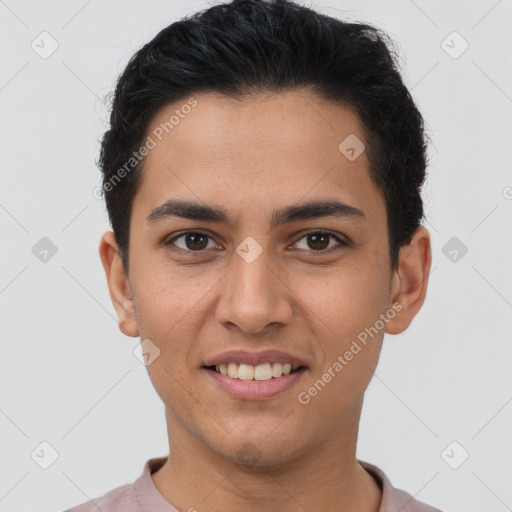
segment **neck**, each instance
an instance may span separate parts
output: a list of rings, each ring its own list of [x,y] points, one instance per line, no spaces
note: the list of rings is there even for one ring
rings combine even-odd
[[[242,510],[249,512],[265,510],[269,512],[294,512],[298,510],[333,510],[347,512],[378,512],[381,499],[381,491],[373,478],[358,464],[355,453],[361,405],[346,418],[341,426],[331,437],[308,449],[293,459],[269,465],[258,464],[251,466],[240,464],[218,454],[185,430],[176,420],[173,414],[166,410],[169,439],[170,454],[164,465],[152,475],[153,482],[160,493],[179,510],[207,510],[211,512]]]

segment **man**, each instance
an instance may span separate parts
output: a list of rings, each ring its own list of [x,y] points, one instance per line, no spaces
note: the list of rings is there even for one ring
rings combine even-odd
[[[268,511],[421,512],[437,510],[394,488],[380,469],[356,458],[357,435],[364,394],[377,364],[384,335],[404,332],[424,303],[431,261],[430,234],[421,224],[423,209],[420,190],[425,179],[426,149],[423,120],[401,79],[384,34],[369,25],[339,21],[288,1],[238,0],[211,8],[166,27],[134,56],[117,83],[110,126],[103,139],[100,162],[107,207],[113,229],[102,236],[100,254],[122,333],[141,339],[149,376],[165,406],[170,456],[149,459],[139,479],[70,510],[74,511]]]

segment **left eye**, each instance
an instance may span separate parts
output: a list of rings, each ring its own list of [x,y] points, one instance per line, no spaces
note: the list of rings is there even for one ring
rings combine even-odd
[[[333,239],[338,243],[333,245],[344,246],[348,244],[335,235],[329,232],[319,231],[311,232],[306,234],[298,240],[295,245],[296,245],[302,240],[306,240],[305,245],[307,246],[298,249],[303,249],[308,250],[308,248],[313,248],[313,252],[321,252],[332,247],[329,243],[329,239]]]
[[[182,233],[166,242],[166,245],[174,245],[179,249],[189,252],[202,252],[207,249],[219,247],[210,236],[204,233],[196,231],[190,231]],[[303,239],[306,247],[297,247],[302,250],[314,249],[312,252],[322,252],[335,246],[345,246],[348,244],[332,233],[323,231],[315,231],[304,234],[294,245],[297,246]],[[183,238],[182,245],[175,242]],[[337,242],[332,245],[329,243],[333,241]]]

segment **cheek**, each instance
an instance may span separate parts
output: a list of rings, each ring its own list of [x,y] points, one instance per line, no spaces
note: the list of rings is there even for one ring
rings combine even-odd
[[[314,280],[302,281],[305,286],[302,299],[305,305],[304,312],[308,315],[310,326],[314,330],[319,349],[323,354],[321,365],[315,368],[307,382],[302,388],[315,404],[312,408],[318,407],[323,410],[322,415],[332,415],[332,421],[339,420],[341,415],[345,414],[366,389],[378,361],[384,332],[383,328],[375,331],[375,326],[381,314],[385,312],[387,296],[387,280],[382,268],[376,265],[377,254],[368,252],[366,257],[358,257],[358,265],[345,266],[329,279],[320,283]],[[331,410],[332,403],[339,405]]]
[[[318,344],[317,349],[322,352],[321,364],[313,368],[310,374],[299,390],[303,394],[297,397],[308,413],[304,421],[308,422],[309,428],[321,431],[329,427],[336,428],[361,400],[377,365],[382,344],[383,330],[369,336],[366,330],[375,324],[382,310],[382,292],[375,288],[375,282],[373,287],[345,286],[342,291],[338,290],[330,292],[327,297],[311,306],[320,319],[314,320],[318,326],[316,338]]]
[[[192,345],[190,341],[195,339],[197,331],[200,327],[201,320],[198,314],[197,304],[203,294],[199,293],[198,287],[193,286],[189,289],[175,280],[154,276],[146,281],[141,293],[137,296],[138,302],[136,314],[141,340],[148,339],[157,346],[159,351],[158,356],[147,368],[149,376],[156,391],[162,400],[172,408],[176,396],[180,396],[182,386],[190,390],[188,357]]]
[[[331,352],[343,348],[345,344],[358,335],[364,329],[374,324],[380,313],[384,312],[387,298],[387,283],[378,267],[374,263],[364,262],[361,257],[358,265],[342,266],[336,273],[332,273],[328,279],[317,280],[313,279],[303,279],[301,284],[296,282],[296,288],[301,290],[301,302],[307,306],[304,310],[310,316],[310,321],[316,323],[325,337],[318,338],[329,342],[326,352]]]
[[[197,270],[191,269],[171,268],[167,265],[153,266],[147,258],[146,264],[134,270],[133,275],[137,291],[136,319],[139,329],[141,340],[148,339],[155,343],[160,351],[158,359],[147,367],[151,379],[159,394],[173,395],[179,392],[180,384],[190,388],[190,383],[184,383],[197,368],[193,368],[190,361],[196,347],[195,340],[197,340],[206,320],[211,313],[210,294],[215,294],[215,286],[222,276],[212,273],[197,275]]]
[[[140,271],[133,277],[138,291],[136,312],[139,329],[147,338],[153,336],[158,339],[165,340],[171,339],[174,333],[195,322],[199,324],[198,313],[207,293],[215,284],[214,276],[207,278],[193,276],[191,272],[178,268],[169,268],[167,272],[165,266],[152,266],[145,271]]]

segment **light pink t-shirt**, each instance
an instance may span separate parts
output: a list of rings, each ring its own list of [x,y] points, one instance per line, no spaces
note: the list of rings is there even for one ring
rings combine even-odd
[[[64,512],[180,512],[162,496],[155,486],[151,477],[166,461],[168,457],[150,458],[145,464],[142,473],[134,483],[123,485],[108,492],[103,496],[81,504]],[[436,509],[416,500],[409,494],[404,491],[394,488],[386,476],[379,468],[365,462],[358,461],[376,481],[382,490],[382,498],[379,512],[442,512]]]

